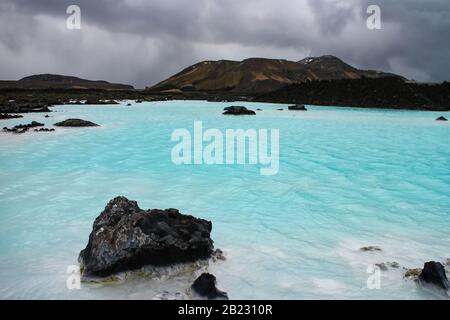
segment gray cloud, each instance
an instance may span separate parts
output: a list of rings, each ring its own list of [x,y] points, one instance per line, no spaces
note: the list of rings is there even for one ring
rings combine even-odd
[[[135,84],[138,88],[153,84],[189,65],[206,59],[242,59],[254,56],[298,60],[308,55],[334,54],[348,62],[362,68],[371,68],[394,72],[423,81],[440,81],[449,79],[450,63],[450,44],[447,38],[450,30],[450,3],[446,0],[376,1],[382,10],[382,30],[368,30],[365,23],[367,18],[366,7],[374,2],[367,0],[245,0],[157,0],[153,1],[135,0],[69,0],[3,0],[0,4],[0,79],[15,79],[31,74],[47,72],[75,75],[82,77]],[[79,4],[82,12],[82,30],[69,30],[65,28],[66,9],[69,4]]]

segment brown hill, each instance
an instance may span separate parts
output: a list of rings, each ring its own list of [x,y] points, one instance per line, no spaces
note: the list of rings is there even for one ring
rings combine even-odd
[[[151,90],[162,91],[230,91],[236,93],[262,93],[277,90],[287,85],[305,82],[309,80],[325,80],[358,79],[362,77],[370,78],[393,77],[403,78],[393,74],[370,70],[362,70],[352,67],[336,57],[329,55],[324,56],[306,58],[297,62],[292,61],[260,58],[252,58],[241,61],[220,60],[216,61],[204,61],[191,66],[152,87]]]
[[[116,90],[127,90],[134,89],[133,86],[124,84],[110,83],[106,81],[95,81],[83,79],[77,77],[51,74],[41,74],[37,75],[34,75],[23,78],[17,81],[10,81],[4,80],[0,81],[0,88],[10,88],[33,89],[93,89]]]

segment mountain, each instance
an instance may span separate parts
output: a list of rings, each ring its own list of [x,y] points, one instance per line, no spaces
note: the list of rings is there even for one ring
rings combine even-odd
[[[324,80],[357,79],[364,77],[370,78],[393,77],[404,79],[397,75],[371,70],[361,70],[347,64],[338,58],[330,55],[318,57],[309,57],[297,62],[293,61],[261,58],[252,58],[241,61],[222,60],[216,61],[206,61],[195,64],[150,88],[156,91],[227,91],[237,93],[262,93],[277,90],[287,85],[305,82],[309,80]]]
[[[83,79],[77,77],[52,74],[39,74],[25,77],[17,81],[0,81],[0,88],[12,88],[35,89],[93,89],[116,90],[131,90],[135,88],[130,85],[111,83],[99,80],[95,81]]]

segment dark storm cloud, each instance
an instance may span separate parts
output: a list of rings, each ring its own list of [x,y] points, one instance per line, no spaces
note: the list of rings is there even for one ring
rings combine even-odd
[[[17,78],[33,73],[47,72],[77,75],[83,77],[130,83],[140,87],[153,84],[189,65],[205,59],[242,59],[253,56],[299,60],[307,55],[333,54],[359,67],[379,69],[400,73],[408,77],[424,81],[449,79],[450,63],[450,44],[447,39],[450,28],[450,3],[446,0],[418,0],[396,1],[380,0],[376,2],[382,9],[382,30],[367,30],[366,25],[366,8],[374,2],[367,0],[348,1],[326,0],[168,0],[164,1],[134,0],[1,0],[0,10],[0,78]],[[82,20],[82,30],[71,30],[65,28],[66,9],[71,3],[81,6]]]

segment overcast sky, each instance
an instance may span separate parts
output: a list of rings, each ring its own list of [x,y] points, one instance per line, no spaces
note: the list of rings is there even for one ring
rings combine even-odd
[[[32,0],[0,0],[0,79],[18,79],[28,75],[40,73],[55,73],[131,84],[139,88],[152,85],[190,65],[203,60],[233,59],[240,60],[251,57],[283,58],[296,61],[308,56],[332,54],[355,66],[393,72],[421,81],[437,81],[450,80],[450,0],[444,0],[258,0]],[[381,7],[382,30],[370,30],[366,27],[367,7],[371,4],[377,4]],[[77,4],[81,9],[81,30],[69,30],[66,26],[66,7],[71,4]]]

